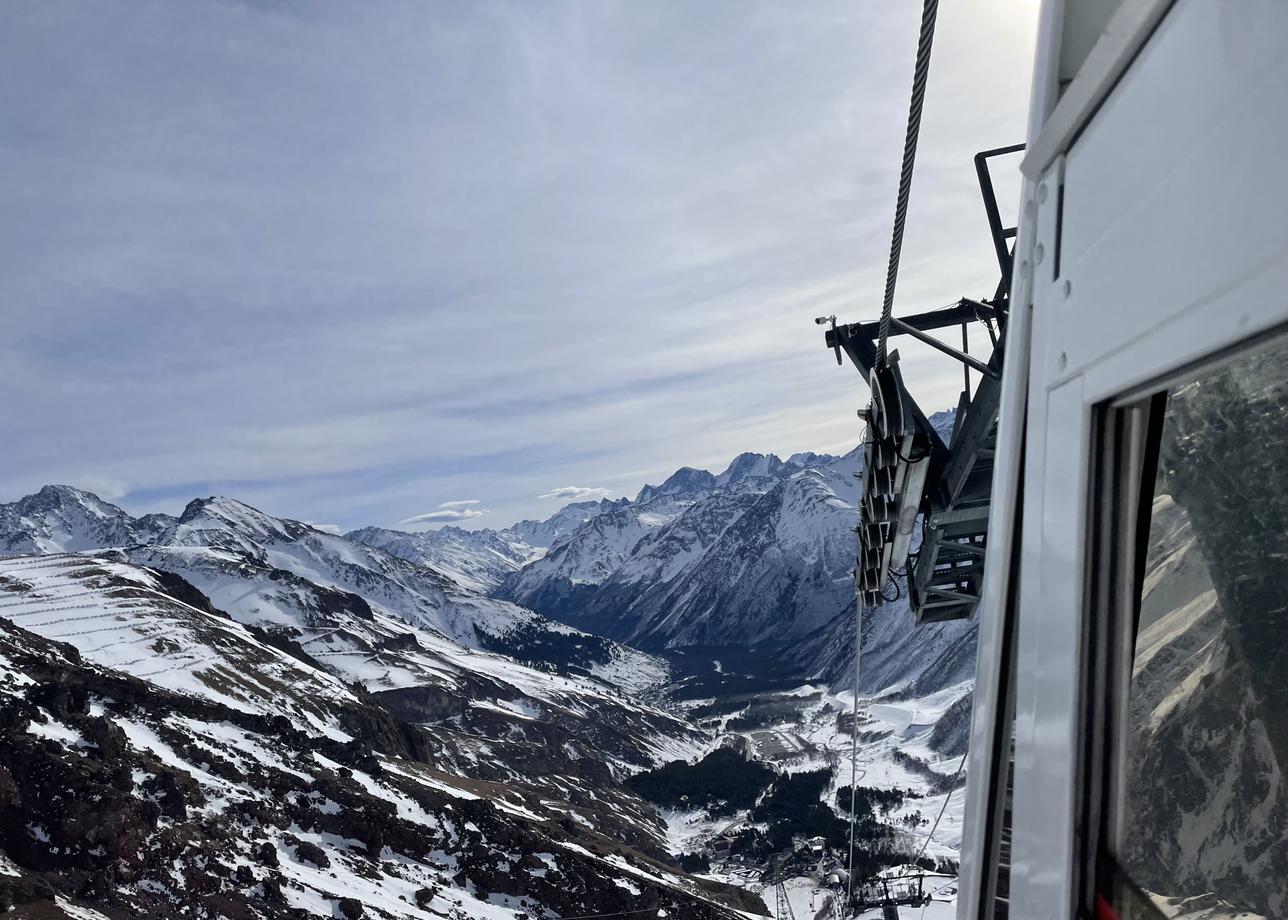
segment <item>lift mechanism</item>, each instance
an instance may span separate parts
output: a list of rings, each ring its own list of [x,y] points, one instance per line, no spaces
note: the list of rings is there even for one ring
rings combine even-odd
[[[1012,251],[1016,228],[1003,226],[989,168],[990,159],[1023,151],[1023,144],[983,151],[974,160],[1001,279],[992,298],[979,301],[965,297],[949,307],[899,318],[888,315],[887,336],[907,335],[962,363],[964,384],[950,430],[934,426],[904,385],[896,350],[881,361],[881,321],[837,325],[835,317],[820,318],[819,323],[830,323],[825,344],[834,350],[839,365],[846,355],[868,382],[872,396],[870,407],[859,414],[867,422],[856,575],[861,601],[869,608],[881,601],[893,576],[906,574],[910,601],[919,623],[969,618],[978,604],[984,564],[1005,332],[1008,314]],[[974,323],[986,329],[992,349],[986,358],[970,355],[968,331]],[[963,344],[958,348],[930,333],[960,326]],[[980,376],[972,394],[971,371]],[[920,541],[916,540],[917,521],[921,520]]]

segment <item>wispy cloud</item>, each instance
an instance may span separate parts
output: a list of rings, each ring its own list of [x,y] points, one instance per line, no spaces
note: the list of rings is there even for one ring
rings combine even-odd
[[[337,535],[342,535],[344,531],[340,526],[336,524],[321,523],[305,520],[303,523],[317,530],[327,533]]]
[[[595,487],[565,486],[542,493],[536,497],[543,500],[556,499],[567,501],[583,501],[608,497],[612,493],[607,489]]]
[[[413,516],[399,521],[400,526],[426,525],[466,521],[483,516],[489,510],[472,507],[480,502],[476,499],[469,500],[457,500],[445,502],[438,505],[437,510]]]
[[[0,362],[6,370],[0,430],[17,433],[0,452],[0,501],[56,481],[94,487],[132,511],[179,510],[192,495],[232,494],[280,516],[359,525],[398,520],[431,495],[487,495],[488,521],[544,515],[553,500],[629,494],[686,464],[705,466],[747,451],[821,450],[858,441],[853,411],[866,400],[854,371],[833,365],[813,316],[871,319],[879,309],[918,18],[902,4],[820,0],[807,6],[752,0],[452,4],[317,4],[168,4],[126,0],[111,4],[8,4],[0,37],[4,134],[0,190]],[[994,290],[997,266],[982,223],[972,153],[1024,137],[1026,97],[993,73],[1024,71],[1032,54],[1035,4],[981,0],[941,9],[896,309],[911,312]],[[900,342],[904,373],[931,407],[955,404],[961,369],[929,348]],[[478,503],[433,509],[417,523],[478,522]],[[603,491],[550,490],[548,483],[601,482]],[[1018,193],[1018,180],[997,176],[998,191]],[[994,68],[977,67],[984,42]]]
[[[481,500],[475,499],[468,500],[457,500],[445,502],[437,506],[441,509],[458,510],[467,509],[471,506],[479,504]]]

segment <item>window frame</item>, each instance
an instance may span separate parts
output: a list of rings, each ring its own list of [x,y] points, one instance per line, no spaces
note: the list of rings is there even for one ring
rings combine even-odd
[[[1133,881],[1119,868],[1117,860],[1124,824],[1124,795],[1129,735],[1128,709],[1131,697],[1134,656],[1142,604],[1154,498],[1168,393],[1176,386],[1213,372],[1259,350],[1288,346],[1288,323],[1228,345],[1095,407],[1085,592],[1086,606],[1083,617],[1082,752],[1079,823],[1082,830],[1075,869],[1079,905],[1092,912],[1098,895],[1111,896],[1122,886],[1137,891]],[[1167,918],[1155,909],[1158,920]]]

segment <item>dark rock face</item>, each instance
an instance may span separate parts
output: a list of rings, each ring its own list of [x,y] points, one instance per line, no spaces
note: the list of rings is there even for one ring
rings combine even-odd
[[[969,743],[973,696],[973,692],[965,695],[952,704],[936,722],[928,742],[931,749],[945,756],[960,756],[966,753]]]
[[[320,868],[330,868],[331,861],[322,848],[308,841],[303,841],[295,845],[295,855],[297,859],[310,863]]]
[[[65,593],[75,597],[76,637],[88,627],[133,641],[129,664],[148,675],[183,668],[182,694],[87,661],[73,648],[27,632],[0,615],[0,853],[17,874],[0,873],[0,902],[19,905],[17,916],[62,916],[51,897],[88,904],[112,920],[190,915],[253,918],[313,916],[299,904],[361,916],[403,917],[379,891],[390,886],[439,916],[472,916],[479,898],[495,892],[531,916],[682,906],[687,917],[730,916],[715,898],[742,904],[736,893],[685,877],[659,847],[656,819],[647,805],[620,786],[603,754],[641,758],[633,732],[645,731],[654,711],[622,708],[609,693],[587,699],[603,713],[565,711],[554,698],[537,702],[500,679],[462,670],[453,685],[410,689],[391,702],[328,678],[292,639],[281,639],[290,656],[276,654],[263,631],[233,624],[189,583],[111,559],[59,556],[7,561],[0,575],[0,600],[11,617],[59,624]],[[625,859],[661,882],[617,884],[618,873],[584,852]],[[422,725],[396,717],[399,707]]]
[[[676,871],[580,826],[511,818],[485,798],[471,798],[422,772],[412,738],[426,733],[367,703],[334,702],[341,723],[365,729],[365,738],[346,741],[305,731],[284,717],[252,714],[197,697],[174,694],[130,677],[69,660],[68,649],[0,620],[0,674],[22,674],[22,681],[0,682],[0,849],[19,874],[0,876],[0,904],[19,907],[15,916],[60,916],[54,897],[87,904],[113,920],[203,916],[237,918],[298,918],[315,915],[290,905],[309,889],[310,874],[335,875],[351,886],[411,885],[416,904],[447,916],[470,916],[470,904],[492,892],[510,895],[533,916],[668,906],[701,920],[733,915],[710,898],[631,876],[637,895],[617,884],[603,863],[579,852],[617,853],[652,874]],[[358,918],[374,915],[358,891],[330,902],[341,917]],[[289,859],[291,874],[279,869]]]

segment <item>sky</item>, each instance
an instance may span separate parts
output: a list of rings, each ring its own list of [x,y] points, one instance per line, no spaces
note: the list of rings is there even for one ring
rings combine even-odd
[[[546,517],[569,500],[633,494],[683,465],[721,469],[739,452],[845,451],[857,443],[866,390],[857,371],[836,365],[813,318],[834,313],[844,322],[876,318],[880,307],[921,4],[886,0],[573,2],[43,2],[7,5],[0,35],[0,424],[0,502],[57,481],[92,490],[133,512],[178,511],[191,497],[228,494],[277,515],[335,526],[503,526],[522,517]],[[910,313],[992,293],[998,275],[970,157],[979,150],[1023,141],[1037,5],[1033,0],[978,0],[941,5],[895,310]],[[928,411],[955,405],[962,370],[947,357],[899,341],[905,375]],[[1014,167],[999,172],[999,195],[1013,209],[1020,182]]]

